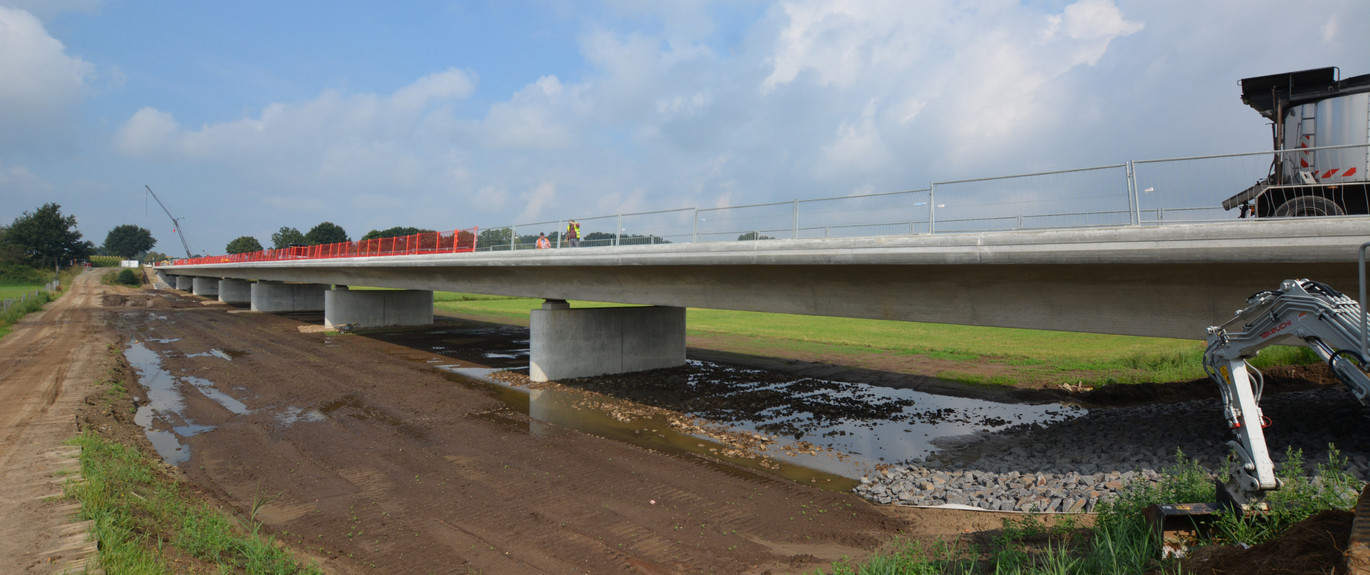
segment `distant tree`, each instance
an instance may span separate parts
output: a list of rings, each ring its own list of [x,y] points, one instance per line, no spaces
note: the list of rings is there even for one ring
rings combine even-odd
[[[748,232],[743,234],[738,237],[738,241],[768,240],[777,239],[774,237],[760,234],[754,231],[752,232]]]
[[[506,250],[510,249],[510,243],[512,236],[512,230],[506,227],[504,228],[492,228],[481,231],[477,237],[478,245],[481,249],[496,250]]]
[[[225,249],[228,254],[250,253],[260,251],[263,249],[259,241],[251,236],[241,236],[228,243]]]
[[[96,250],[91,242],[81,240],[82,233],[77,229],[75,216],[62,216],[59,204],[47,203],[33,212],[26,212],[15,220],[5,231],[3,242],[16,246],[27,264],[45,268],[76,259],[86,258]]]
[[[118,256],[124,259],[130,259],[151,249],[157,243],[150,231],[135,225],[126,224],[117,226],[109,231],[102,247],[104,254]]]
[[[171,260],[172,258],[166,254],[161,252],[151,251],[146,256],[146,261],[153,262],[158,262],[162,261]]]
[[[307,241],[304,234],[295,228],[286,226],[281,228],[278,232],[272,234],[273,248],[278,249],[287,247],[293,244],[305,244]]]
[[[330,222],[325,221],[317,225],[305,234],[305,243],[313,245],[338,243],[350,241],[344,229]]]
[[[367,240],[380,238],[399,237],[412,235],[422,233],[432,233],[435,231],[413,227],[402,227],[398,226],[382,230],[371,230],[359,239],[362,240]]]

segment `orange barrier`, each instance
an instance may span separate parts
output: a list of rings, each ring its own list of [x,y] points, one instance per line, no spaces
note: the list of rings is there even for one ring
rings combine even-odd
[[[429,254],[444,253],[462,253],[476,251],[477,227],[464,230],[456,230],[450,233],[430,232],[404,236],[305,246],[296,246],[245,253],[217,256],[208,256],[175,260],[172,265],[187,265],[292,260]]]

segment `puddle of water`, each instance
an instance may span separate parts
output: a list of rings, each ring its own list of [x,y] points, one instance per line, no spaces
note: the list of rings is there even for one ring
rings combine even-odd
[[[191,454],[189,446],[181,440],[216,428],[211,425],[201,425],[185,416],[185,385],[188,384],[204,396],[238,416],[252,413],[245,404],[215,387],[212,381],[203,378],[187,376],[176,377],[163,368],[161,356],[147,347],[142,341],[131,341],[125,352],[125,357],[139,373],[139,380],[147,394],[147,403],[138,407],[133,420],[141,427],[160,456],[169,464],[178,465],[189,461]],[[186,356],[213,355],[231,359],[234,352],[215,349],[207,354],[195,354]],[[173,342],[177,339],[149,340],[161,343]]]
[[[328,417],[316,409],[303,410],[300,408],[292,406],[288,406],[275,415],[278,422],[285,426],[291,426],[298,422],[318,422],[325,421]]]
[[[237,350],[213,348],[206,352],[187,354],[183,357],[191,358],[214,356],[228,361],[247,355],[247,351]]]
[[[172,465],[178,465],[189,460],[191,450],[180,442],[181,437],[176,430],[176,423],[186,428],[194,424],[183,417],[185,402],[177,381],[162,368],[160,356],[146,347],[142,342],[133,341],[125,351],[125,357],[139,373],[139,381],[146,391],[148,403],[139,406],[133,420],[144,429],[147,437],[163,460]],[[159,422],[172,427],[171,431],[153,429]],[[197,429],[195,434],[206,430]]]
[[[621,400],[687,414],[702,420],[699,427],[666,440],[674,432],[664,421],[650,422],[638,416],[628,425],[613,418],[615,409],[620,417],[626,408],[572,402],[554,393],[539,393],[527,400],[529,406],[509,405],[532,416],[531,431],[538,432],[538,420],[660,449],[664,443],[695,452],[702,441],[707,447],[700,452],[716,457],[728,450],[719,443],[701,437],[721,437],[719,431],[759,435],[775,440],[764,444],[763,456],[784,462],[782,473],[792,467],[808,468],[810,472],[857,478],[881,464],[899,464],[921,459],[954,441],[964,442],[1017,425],[1048,424],[1084,415],[1086,410],[1057,404],[1039,405],[1009,404],[858,383],[820,380],[692,361],[685,368],[655,372],[650,380],[639,374],[575,380],[570,385]],[[526,329],[446,326],[431,331],[413,330],[367,334],[371,337],[457,360],[434,367],[459,376],[509,389],[488,375],[498,370],[527,367],[528,342]],[[430,354],[414,360],[435,364]],[[659,432],[642,432],[644,424]]]
[[[214,401],[229,411],[235,414],[242,415],[250,414],[252,412],[242,402],[215,388],[213,382],[203,378],[186,376],[185,381],[195,386],[197,390],[208,398]]]

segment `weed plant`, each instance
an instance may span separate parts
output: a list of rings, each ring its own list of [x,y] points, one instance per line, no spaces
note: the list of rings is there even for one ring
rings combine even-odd
[[[1100,503],[1092,529],[1080,529],[1070,518],[1062,518],[1049,527],[1035,513],[1004,521],[1002,529],[983,550],[961,542],[912,543],[898,544],[893,552],[873,557],[863,564],[838,563],[833,566],[833,575],[935,574],[940,575],[1066,575],[1178,573],[1178,564],[1158,561],[1157,539],[1144,519],[1143,510],[1152,504],[1215,500],[1214,476],[1177,451],[1175,464],[1163,471],[1159,483],[1136,480],[1128,484],[1118,498]],[[1245,543],[1252,546],[1272,539],[1294,524],[1325,509],[1349,509],[1355,505],[1362,483],[1344,471],[1346,459],[1330,446],[1328,462],[1316,465],[1312,478],[1306,475],[1301,452],[1289,450],[1277,473],[1283,482],[1281,489],[1268,497],[1272,511],[1259,519],[1225,512],[1216,519],[1210,536],[1194,545]]]
[[[0,312],[0,338],[10,333],[12,325],[28,314],[42,310],[45,305],[56,297],[53,293],[39,290],[30,297],[13,302],[9,308]]]
[[[218,565],[221,572],[258,574],[319,573],[315,567],[300,565],[268,535],[262,534],[256,521],[240,521],[219,512],[185,494],[179,484],[159,473],[154,462],[134,448],[107,441],[95,434],[88,432],[71,441],[82,449],[80,458],[84,481],[66,485],[66,495],[81,502],[80,519],[94,521],[93,531],[100,542],[100,563],[109,573],[170,573],[168,547]]]
[[[80,519],[93,521],[93,533],[100,543],[100,563],[106,573],[174,573],[185,566],[173,566],[175,556],[192,556],[216,565],[219,572],[280,575],[321,573],[315,566],[301,566],[269,535],[262,533],[255,515],[265,500],[257,500],[248,519],[240,519],[216,510],[188,494],[178,482],[159,471],[158,463],[135,448],[110,441],[88,431],[69,441],[81,448],[82,481],[68,483],[64,488],[66,496],[81,502]],[[124,383],[114,377],[104,382],[108,387],[106,399],[112,401],[125,395]]]

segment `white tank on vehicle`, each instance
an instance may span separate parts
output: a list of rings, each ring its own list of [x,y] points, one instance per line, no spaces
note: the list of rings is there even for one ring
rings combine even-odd
[[[1284,154],[1285,172],[1293,176],[1307,170],[1321,183],[1334,183],[1346,181],[1365,181],[1370,170],[1370,135],[1370,91],[1328,98],[1317,102],[1292,106],[1284,120],[1284,149],[1291,150],[1352,145],[1362,146],[1354,148],[1327,149]]]
[[[1242,79],[1242,101],[1272,121],[1273,143],[1276,154],[1268,177],[1222,203],[1225,209],[1242,206],[1242,216],[1270,217],[1317,216],[1370,213],[1370,198],[1367,194],[1367,184],[1370,180],[1370,74],[1341,79],[1337,68],[1331,67]]]

